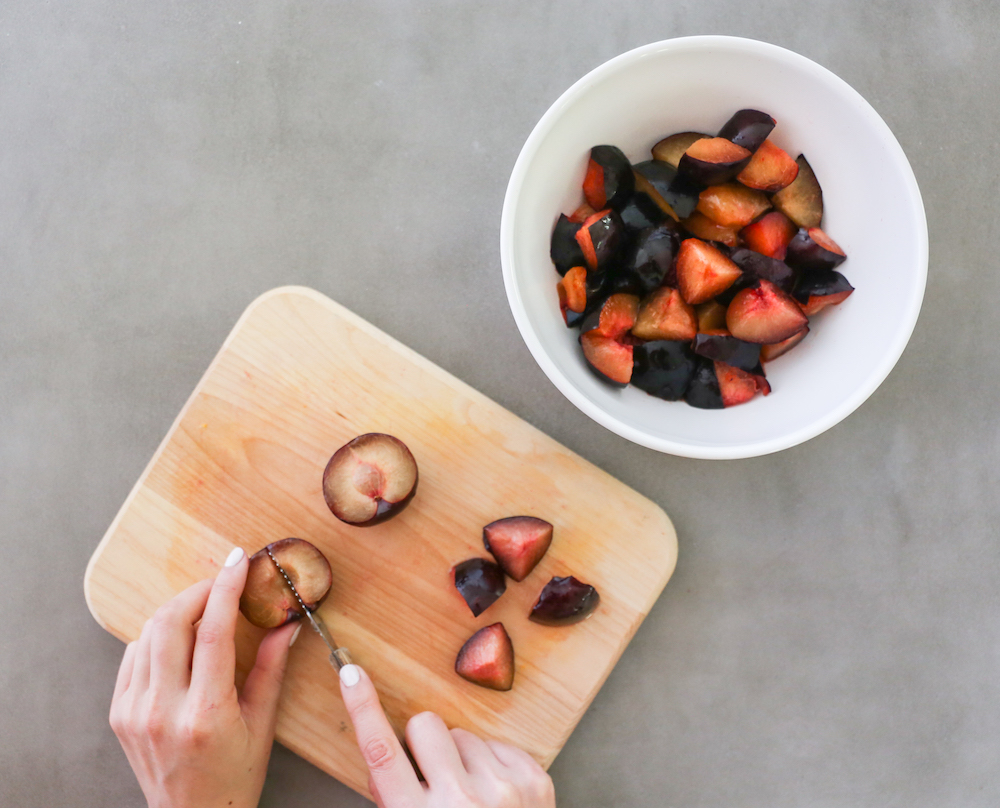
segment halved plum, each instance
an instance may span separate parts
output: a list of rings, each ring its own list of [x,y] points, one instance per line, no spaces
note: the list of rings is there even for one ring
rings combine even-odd
[[[801,228],[789,243],[786,261],[790,266],[806,271],[821,271],[834,269],[846,260],[846,255],[842,248],[820,228]]]
[[[305,617],[301,605],[275,564],[275,560],[281,565],[299,594],[307,610],[314,611],[324,601],[332,586],[332,571],[326,558],[312,543],[296,538],[287,538],[270,544],[250,556],[247,576],[240,602],[240,610],[251,623],[262,628],[274,628]],[[273,561],[268,551],[275,557]]]
[[[730,286],[742,276],[742,270],[715,247],[698,239],[693,238],[682,241],[678,253],[676,270],[679,290],[685,301],[691,305],[708,301]]]
[[[664,225],[644,230],[639,233],[625,263],[626,269],[634,273],[641,283],[641,295],[649,294],[666,283],[673,270],[674,260],[676,256],[679,242],[675,229]]]
[[[769,193],[777,192],[791,184],[799,173],[799,166],[789,154],[768,139],[764,141],[754,153],[749,163],[737,177],[737,181],[750,188]]]
[[[585,197],[589,205],[596,211],[609,207],[620,210],[634,191],[634,179],[630,163],[620,148],[610,145],[600,145],[592,148],[583,187]]]
[[[673,402],[682,398],[695,371],[696,361],[688,341],[659,340],[646,342],[634,347],[634,365],[631,383],[651,395]]]
[[[725,227],[742,227],[747,225],[771,207],[771,203],[763,193],[744,186],[738,183],[727,183],[722,185],[711,186],[700,192],[697,210],[719,225]]]
[[[808,324],[807,318],[795,300],[769,281],[761,279],[757,286],[745,289],[737,293],[727,309],[727,325],[731,335],[747,342],[766,344],[779,342],[795,334]]]
[[[752,371],[759,366],[761,348],[759,344],[747,342],[732,336],[726,331],[710,333],[698,333],[694,339],[692,349],[694,353],[712,360],[722,362],[747,372]]]
[[[684,179],[674,167],[667,163],[656,160],[649,160],[633,166],[636,183],[636,193],[645,194],[669,216],[676,220],[685,218],[693,212],[698,203],[699,188]]]
[[[593,586],[580,581],[571,575],[566,577],[553,577],[543,588],[529,616],[530,621],[551,626],[562,626],[579,622],[591,615],[600,603],[600,595]]]
[[[812,316],[829,306],[842,303],[855,289],[844,276],[835,270],[823,270],[825,271],[803,273],[797,285],[793,296],[800,304],[804,313],[808,316]]]
[[[692,340],[697,332],[697,322],[692,307],[686,303],[678,290],[670,287],[662,287],[641,301],[635,323],[631,330],[632,335],[643,340]]]
[[[796,178],[786,187],[773,195],[772,202],[777,210],[782,212],[799,227],[808,228],[819,227],[822,221],[823,211],[823,201],[822,190],[814,172],[804,155],[800,154],[796,160],[798,171]]]
[[[474,617],[477,617],[498,599],[506,591],[506,586],[504,574],[500,566],[491,560],[480,558],[472,558],[458,564],[453,568],[454,585],[469,607]]]
[[[500,566],[507,575],[517,582],[523,581],[539,562],[550,546],[553,536],[553,525],[545,520],[530,516],[513,516],[497,520],[485,526],[483,530],[483,540],[485,548],[495,557]]]
[[[753,398],[757,392],[762,392],[766,397],[770,392],[770,386],[763,374],[763,370],[758,365],[756,369],[759,373],[751,373],[723,362],[715,361],[715,371],[724,407],[732,407],[746,402]]]
[[[564,214],[560,214],[552,234],[550,249],[550,257],[560,275],[564,275],[573,266],[583,265],[585,261],[583,253],[576,238],[576,234],[581,227],[581,223],[572,220]]]
[[[702,357],[697,357],[695,370],[684,396],[684,400],[690,405],[702,409],[722,409],[724,405],[722,400],[720,388],[713,361]]]
[[[604,270],[612,260],[625,239],[624,226],[617,212],[609,208],[594,213],[583,222],[575,234],[575,239],[579,246],[586,266],[592,273]]]
[[[325,500],[332,513],[343,522],[359,526],[374,525],[397,514],[407,506],[415,494],[418,482],[418,471],[415,459],[405,444],[397,438],[383,433],[367,433],[353,439],[335,452],[326,466],[323,476],[323,492]]]
[[[651,150],[654,159],[668,164],[677,169],[680,160],[684,153],[695,141],[712,137],[704,133],[694,132],[680,132],[669,136],[657,142]]]
[[[771,211],[740,231],[740,235],[750,249],[766,256],[780,260],[785,258],[788,245],[797,231],[796,226],[781,211]]]
[[[809,332],[809,327],[807,326],[800,331],[786,339],[776,343],[761,345],[761,351],[760,358],[762,362],[769,362],[785,354],[801,342],[806,337]]]
[[[753,153],[762,145],[775,126],[775,119],[767,113],[752,109],[743,109],[736,112],[723,126],[718,133],[718,137],[727,139]]]
[[[678,176],[696,185],[703,187],[722,184],[733,180],[749,163],[751,152],[745,148],[725,138],[718,137],[696,140],[685,152],[678,164]]]
[[[467,640],[458,653],[455,664],[455,670],[458,675],[470,682],[488,688],[500,691],[509,691],[512,687],[514,676],[514,652],[511,640],[502,623],[498,622],[480,629]]]

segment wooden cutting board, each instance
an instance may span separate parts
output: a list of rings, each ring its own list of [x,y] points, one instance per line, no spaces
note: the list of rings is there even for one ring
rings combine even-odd
[[[274,540],[295,535],[315,543],[332,562],[333,592],[320,610],[335,637],[374,678],[389,714],[401,725],[416,712],[433,709],[449,724],[522,747],[547,767],[558,753],[666,583],[675,566],[677,545],[672,523],[658,506],[323,295],[305,288],[284,287],[261,296],[242,316],[135,486],[90,561],[84,582],[87,603],[98,623],[124,641],[135,639],[154,609],[194,582],[214,575],[234,544],[252,553]],[[305,630],[292,650],[277,723],[278,741],[366,796],[367,776],[320,637]],[[360,528],[343,525],[329,513],[321,493],[321,474],[331,454],[355,435],[375,431],[391,433],[408,444],[419,465],[420,482],[413,502],[400,515],[376,527]],[[554,523],[554,538],[547,556],[523,583],[510,582],[505,596],[475,619],[450,582],[454,563],[483,555],[482,526],[498,518],[520,514],[536,515]],[[502,694],[464,682],[452,670],[458,649],[478,628],[502,620],[516,648],[514,689]],[[554,575],[570,574],[597,587],[602,597],[598,610],[585,622],[561,629],[536,625],[526,617],[542,586]],[[240,618],[239,678],[245,677],[262,633]]]

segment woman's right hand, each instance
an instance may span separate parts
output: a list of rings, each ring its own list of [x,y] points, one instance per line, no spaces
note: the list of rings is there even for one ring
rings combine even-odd
[[[344,701],[352,721],[361,752],[369,771],[369,788],[379,808],[555,808],[555,796],[552,781],[543,769],[524,751],[496,741],[486,741],[462,729],[449,729],[438,715],[427,711],[411,718],[406,727],[406,741],[426,781],[421,783],[382,709],[376,690],[367,674],[358,665],[347,665],[341,671],[341,688]]]

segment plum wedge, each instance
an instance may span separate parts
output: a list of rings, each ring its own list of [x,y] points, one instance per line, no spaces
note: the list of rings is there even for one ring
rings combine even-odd
[[[312,612],[320,605],[329,593],[332,583],[332,572],[326,557],[311,543],[297,538],[287,538],[270,544],[250,557],[246,582],[240,600],[240,610],[250,623],[263,628],[274,628],[305,617],[300,603],[277,567],[275,561],[284,569],[307,609]]]
[[[600,595],[592,585],[584,583],[571,576],[566,577],[554,577],[545,585],[531,611],[529,619],[537,623],[553,626],[567,625],[579,622],[589,616],[596,609],[600,602]]]
[[[821,187],[813,170],[804,155],[800,154],[796,160],[798,171],[795,180],[772,196],[772,203],[799,227],[805,228],[820,227],[823,214],[823,196]]]
[[[455,671],[460,676],[473,684],[499,691],[508,691],[512,688],[514,676],[514,652],[511,640],[502,623],[498,622],[480,629],[467,640],[458,653],[455,664]]]
[[[355,438],[336,451],[328,463],[323,476],[323,491],[326,502],[332,513],[344,523],[361,526],[373,525],[397,514],[407,506],[414,496],[418,481],[418,471],[415,459],[405,444],[397,438],[383,433],[368,433]]]
[[[634,178],[631,165],[622,151],[615,146],[607,145],[600,145],[592,148],[583,187],[585,197],[588,203],[595,211],[609,207],[619,210],[625,205],[634,188]]]
[[[534,568],[545,554],[551,543],[553,535],[553,525],[545,520],[530,516],[513,516],[494,521],[483,528],[483,540],[485,548],[494,556],[502,569],[509,577],[518,582],[523,581]]]
[[[479,558],[472,558],[457,564],[453,571],[455,587],[462,596],[472,612],[473,616],[477,617],[498,599],[507,590],[503,572],[499,565],[487,559]]]
[[[758,286],[742,290],[734,297],[727,310],[727,325],[731,335],[747,342],[765,344],[780,342],[798,332],[808,324],[808,319],[794,299],[766,280],[761,280]]]
[[[678,286],[685,302],[692,305],[708,301],[732,285],[742,274],[742,270],[714,246],[697,239],[687,239],[681,243],[677,260],[677,272]]]

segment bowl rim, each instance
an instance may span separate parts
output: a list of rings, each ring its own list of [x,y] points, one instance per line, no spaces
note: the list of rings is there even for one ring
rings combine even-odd
[[[805,56],[777,45],[748,38],[718,35],[700,35],[661,40],[624,52],[592,69],[563,92],[536,123],[517,157],[507,187],[501,214],[500,233],[501,268],[508,302],[520,335],[540,368],[561,393],[590,418],[623,438],[651,449],[679,456],[700,459],[739,459],[761,456],[793,447],[826,431],[848,416],[870,397],[892,370],[907,345],[917,321],[926,289],[928,261],[928,235],[925,209],[915,176],[902,148],[886,123],[865,98],[839,76]],[[747,55],[777,58],[832,85],[854,101],[860,113],[881,136],[908,189],[918,224],[916,238],[916,268],[918,285],[893,340],[865,384],[824,416],[786,435],[735,446],[707,446],[651,435],[613,416],[578,391],[548,354],[530,321],[514,273],[514,209],[531,162],[543,141],[566,107],[574,103],[595,84],[628,65],[651,54],[677,50],[734,49]]]

